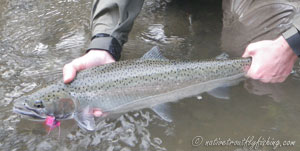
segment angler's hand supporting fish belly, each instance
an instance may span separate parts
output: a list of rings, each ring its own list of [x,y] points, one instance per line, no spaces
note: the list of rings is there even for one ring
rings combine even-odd
[[[285,81],[285,80],[291,72],[294,64],[297,60],[297,56],[282,35],[280,37],[274,40],[269,40],[261,41],[248,45],[242,57],[252,57],[252,63],[247,73],[247,76],[253,79],[256,79],[266,83],[276,83]]]

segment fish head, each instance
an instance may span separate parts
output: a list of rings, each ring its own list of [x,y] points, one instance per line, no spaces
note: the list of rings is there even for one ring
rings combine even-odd
[[[15,100],[14,105],[14,109],[13,107],[14,112],[36,119],[44,120],[45,119],[49,116],[54,117],[59,120],[72,118],[71,117],[73,116],[75,108],[75,104],[71,97],[65,92],[61,90],[55,90],[55,91],[46,89],[42,89],[40,90],[35,92],[29,95],[23,96]]]

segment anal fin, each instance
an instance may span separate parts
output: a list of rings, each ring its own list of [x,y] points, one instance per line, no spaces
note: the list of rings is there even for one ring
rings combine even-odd
[[[229,92],[230,91],[229,87],[218,87],[220,88],[216,88],[212,90],[207,92],[208,94],[214,97],[219,99],[223,99],[227,100],[230,99]]]
[[[171,113],[171,109],[170,105],[165,103],[166,104],[160,104],[153,107],[152,108],[152,109],[159,117],[168,122],[172,122],[173,121],[172,118],[171,114],[169,113]]]

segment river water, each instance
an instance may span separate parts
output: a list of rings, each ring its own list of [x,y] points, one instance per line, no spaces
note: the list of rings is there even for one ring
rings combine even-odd
[[[15,151],[32,150],[107,150],[112,151],[159,150],[182,151],[190,150],[197,151],[248,151],[244,145],[232,144],[225,144],[221,145],[222,141],[232,140],[236,142],[246,140],[255,147],[255,140],[268,140],[274,143],[292,142],[296,144],[288,147],[265,144],[258,144],[256,149],[265,151],[274,149],[285,151],[289,150],[296,151],[300,149],[300,67],[297,61],[294,71],[284,83],[278,84],[265,84],[252,80],[247,80],[236,86],[231,87],[229,91],[230,99],[226,100],[215,98],[205,93],[200,96],[188,98],[172,104],[170,113],[173,118],[173,122],[169,123],[161,119],[152,111],[148,109],[128,113],[112,119],[108,119],[99,123],[97,131],[92,133],[83,132],[73,120],[63,121],[60,130],[55,129],[48,134],[43,123],[27,120],[12,112],[13,100],[27,93],[44,85],[48,82],[61,77],[61,72],[63,65],[84,54],[84,50],[88,45],[90,37],[89,25],[91,1],[75,0],[54,0],[50,1],[42,0],[38,1],[30,0],[0,0],[0,7],[0,129],[0,150],[11,150]],[[136,21],[127,44],[123,47],[122,60],[138,58],[153,46],[157,45],[161,47],[164,55],[172,59],[185,59],[189,60],[214,58],[222,53],[220,46],[222,27],[222,10],[221,1],[214,1],[204,0],[196,2],[172,2],[164,0],[146,0],[142,11]],[[199,144],[203,138],[202,144]]]

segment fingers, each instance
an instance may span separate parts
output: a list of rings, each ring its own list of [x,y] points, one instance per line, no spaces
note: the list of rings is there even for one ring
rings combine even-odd
[[[65,84],[69,83],[74,80],[75,77],[77,72],[81,70],[85,69],[85,65],[83,61],[82,62],[82,58],[78,58],[74,60],[70,63],[65,65],[63,69],[63,80]]]
[[[246,58],[248,57],[252,57],[252,62],[250,66],[249,68],[248,66],[248,70],[246,74],[246,77],[254,79],[259,79],[259,75],[257,74],[258,72],[259,66],[257,66],[256,62],[256,58],[254,57],[255,53],[255,51],[251,43],[246,49],[242,57]]]
[[[95,117],[100,117],[103,113],[98,109],[94,109],[93,113]]]
[[[249,78],[255,79],[259,79],[258,78],[256,74],[256,70],[257,70],[254,64],[253,63],[255,58],[253,58],[253,57],[255,54],[256,47],[257,47],[255,43],[251,44],[249,44],[246,49],[243,55],[242,56],[243,58],[252,57],[252,63],[249,68],[248,66],[247,69],[248,70],[246,75],[245,76]]]
[[[99,50],[92,50],[85,54],[85,55],[74,60],[70,63],[65,65],[63,69],[63,79],[64,83],[69,83],[74,80],[75,77],[77,72],[84,69],[89,68],[96,66],[105,64],[115,62],[115,61],[111,55],[108,52]]]
[[[247,77],[257,80],[262,79],[266,76],[266,72],[265,71],[267,70],[265,66],[266,65],[261,63],[264,62],[259,58],[261,57],[257,55],[259,54],[252,56],[252,62],[250,67],[246,75]]]
[[[65,84],[69,83],[75,78],[76,74],[76,70],[71,63],[67,64],[66,64],[63,69],[63,80]]]
[[[268,61],[266,60],[265,51],[270,48],[266,47],[272,45],[271,41],[267,41],[267,40],[265,41],[261,41],[254,43],[249,44],[245,50],[245,51],[242,57],[246,58],[247,57],[252,57],[252,62],[246,75],[247,77],[258,80],[263,78],[264,77],[266,73],[266,69]]]

